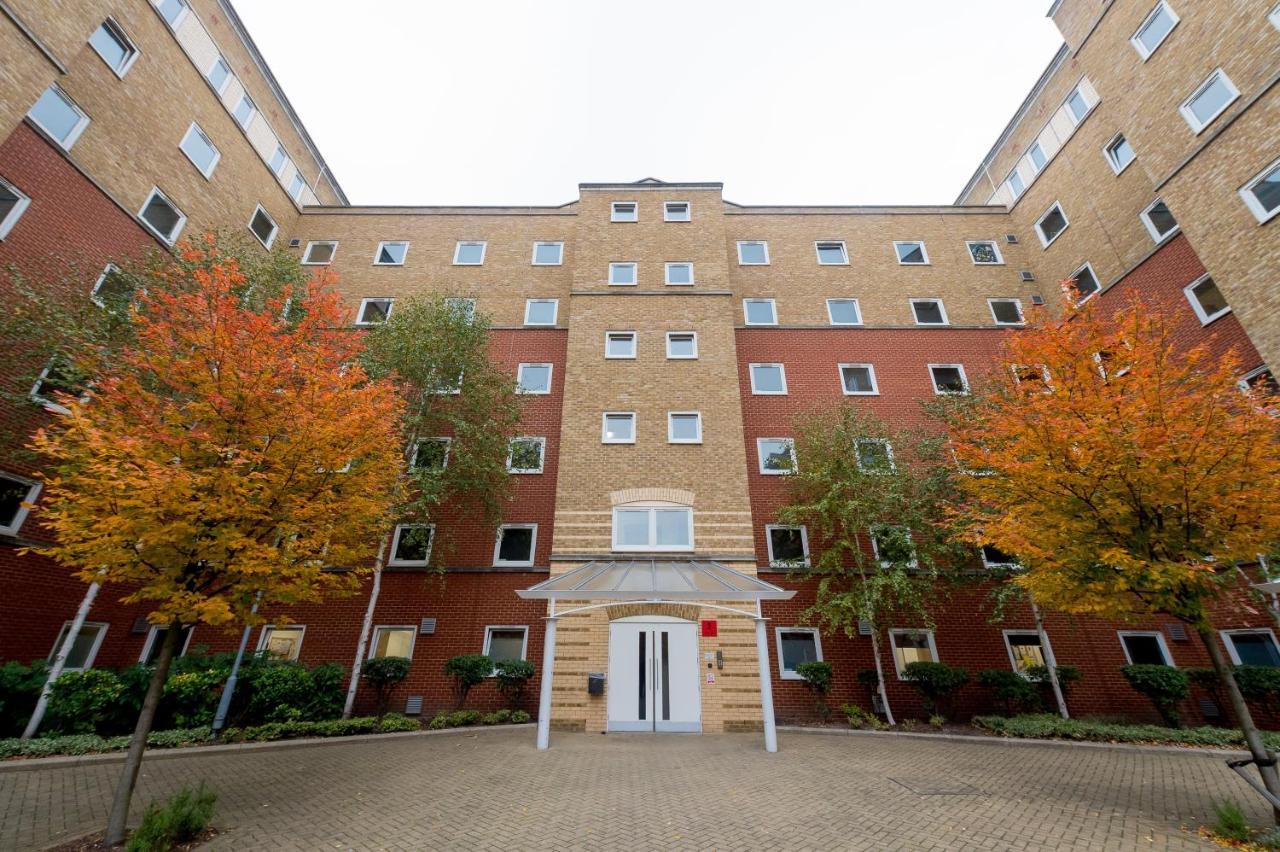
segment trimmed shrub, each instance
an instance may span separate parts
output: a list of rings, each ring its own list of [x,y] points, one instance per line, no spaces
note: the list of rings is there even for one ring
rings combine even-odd
[[[170,676],[164,685],[163,698],[168,713],[174,724],[184,728],[208,725],[212,723],[221,690],[227,674],[215,668],[201,671],[187,671]]]
[[[802,678],[806,687],[814,694],[816,709],[819,719],[824,722],[829,718],[830,711],[825,698],[831,687],[833,672],[831,664],[823,661],[808,661],[797,664],[795,668],[796,673]]]
[[[1121,671],[1132,687],[1151,699],[1162,719],[1171,727],[1181,727],[1181,722],[1178,703],[1189,696],[1189,680],[1186,672],[1171,666],[1146,664],[1123,666]]]
[[[456,706],[460,711],[464,706],[469,691],[494,672],[494,663],[488,656],[480,654],[454,656],[444,664],[444,673],[454,679],[454,688],[457,699]]]
[[[954,667],[938,662],[917,661],[906,665],[903,672],[904,679],[911,683],[921,694],[924,700],[925,709],[929,716],[937,715],[942,711],[949,708],[950,699],[969,679],[967,671],[959,667]]]
[[[1037,684],[1017,672],[1006,669],[989,669],[978,672],[975,679],[977,684],[991,690],[995,698],[1004,703],[1006,711],[1010,716],[1024,711],[1037,712],[1041,704],[1039,688]]]
[[[501,709],[493,713],[486,714],[481,718],[481,723],[485,725],[492,725],[505,724],[510,721],[511,711],[507,709]]]
[[[517,710],[512,712],[510,719],[511,724],[524,724],[530,722],[532,717],[529,713],[523,710]]]
[[[28,666],[12,660],[0,666],[0,737],[20,736],[30,717],[48,674],[48,667],[46,661],[35,661]]]
[[[118,733],[114,724],[119,708],[125,697],[126,685],[114,671],[103,669],[89,669],[82,671],[65,672],[54,685],[46,717],[46,730],[76,734],[107,734]]]
[[[140,824],[130,837],[126,847],[127,852],[169,852],[177,846],[196,839],[209,827],[217,797],[215,793],[202,784],[196,789],[185,788],[163,805],[153,801],[148,807]]]
[[[1066,697],[1071,686],[1082,679],[1082,675],[1077,667],[1069,665],[1058,665],[1055,671],[1064,697]],[[1026,675],[1032,681],[1046,688],[1050,687],[1047,665],[1033,665],[1026,668]]]
[[[375,691],[377,699],[377,715],[380,719],[385,715],[391,691],[406,678],[411,666],[410,658],[403,657],[380,657],[366,661],[362,669],[362,676]]]
[[[504,697],[511,708],[517,707],[520,703],[528,682],[535,675],[535,668],[533,664],[524,660],[503,660],[494,663],[494,672],[497,682],[497,689]]]
[[[858,705],[850,703],[841,705],[841,711],[852,728],[879,730],[886,728],[886,724],[879,719],[877,715],[865,710]]]
[[[1243,696],[1248,700],[1255,701],[1270,712],[1274,712],[1274,701],[1280,694],[1280,668],[1265,666],[1241,665],[1234,668],[1235,678]]]
[[[1175,729],[1156,725],[1136,724],[1121,724],[1093,719],[1076,719],[1064,720],[1055,714],[1039,714],[1013,717],[979,716],[973,719],[974,726],[1006,736],[1025,738],[1065,739],[1082,741],[1165,744],[1227,748],[1238,748],[1245,744],[1240,730],[1207,726]],[[1280,749],[1280,732],[1262,732],[1263,739],[1269,749]]]

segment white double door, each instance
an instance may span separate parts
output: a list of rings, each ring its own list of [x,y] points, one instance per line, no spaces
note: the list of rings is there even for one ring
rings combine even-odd
[[[650,616],[646,621],[619,620],[610,623],[609,666],[607,685],[608,731],[627,731],[701,732],[697,624],[677,620],[659,621]]]

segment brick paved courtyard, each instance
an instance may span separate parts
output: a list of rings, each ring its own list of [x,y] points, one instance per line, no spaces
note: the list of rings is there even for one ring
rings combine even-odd
[[[204,778],[220,793],[214,849],[656,849],[1169,849],[1212,848],[1192,833],[1217,798],[1234,797],[1262,819],[1255,797],[1217,758],[1197,754],[878,736],[827,736],[782,732],[780,753],[764,754],[757,736],[608,735],[554,734],[552,751],[536,753],[530,728],[161,759],[145,763],[134,818],[149,799]],[[35,849],[102,827],[119,764],[101,764],[0,772],[0,849]]]

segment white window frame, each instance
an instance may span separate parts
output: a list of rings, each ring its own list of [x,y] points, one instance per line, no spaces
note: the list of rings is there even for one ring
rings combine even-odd
[[[1197,136],[1202,132],[1226,111],[1240,96],[1240,92],[1223,69],[1219,67],[1206,77],[1202,83],[1194,89],[1192,94],[1181,103],[1179,111],[1188,125]],[[1221,107],[1208,118],[1202,122],[1191,109],[1191,104],[1211,87],[1215,79],[1220,79],[1231,94]]]
[[[541,474],[545,471],[546,451],[546,437],[540,436],[517,436],[512,438],[509,444],[506,465],[507,473],[522,475],[532,475]],[[514,446],[516,442],[536,443],[540,446],[539,457],[539,465],[536,469],[532,468],[514,468],[512,464],[514,456]]]
[[[1064,100],[1063,105],[1066,109],[1067,116],[1073,127],[1079,127],[1084,121],[1092,112],[1096,106],[1097,101],[1088,104],[1088,98],[1078,84],[1067,96]],[[1078,94],[1082,101],[1086,101],[1085,112],[1077,117],[1071,107],[1071,99]]]
[[[1147,61],[1159,48],[1174,30],[1180,21],[1179,17],[1165,0],[1159,0],[1153,8],[1143,20],[1130,38],[1131,43],[1143,62]],[[1167,13],[1172,20],[1172,24],[1164,35],[1154,46],[1149,48],[1140,40],[1140,36],[1154,21],[1156,17],[1161,10]]]
[[[31,198],[8,181],[0,178],[0,184],[17,196],[18,200],[13,209],[0,220],[0,240],[5,239],[30,205]]]
[[[935,395],[942,396],[960,396],[970,394],[970,387],[963,364],[953,363],[929,363],[928,368],[931,382]],[[960,377],[965,389],[961,391],[947,391],[939,389],[937,380],[934,374],[934,370],[940,368],[948,369],[953,368],[959,371]]]
[[[388,240],[379,242],[374,254],[373,265],[378,266],[404,266],[407,261],[407,255],[410,245],[410,241],[406,240]],[[404,254],[402,258],[399,262],[380,262],[379,258],[384,247],[390,245],[400,245],[404,246]]]
[[[220,161],[221,153],[210,137],[197,123],[193,121],[180,141],[178,148],[189,161],[206,180],[210,179]],[[200,166],[186,147],[188,140],[192,138],[193,134],[204,141],[213,152],[212,158],[206,169]]]
[[[634,223],[639,221],[639,206],[637,201],[612,201],[610,207],[610,221],[616,223]],[[630,209],[629,215],[625,210],[628,206]]]
[[[285,659],[289,661],[295,661],[299,659],[302,645],[305,640],[306,625],[289,623],[282,625],[264,625],[260,633],[259,641],[256,646],[256,653],[261,654],[267,652],[270,637],[277,629],[301,631],[302,635],[300,638],[294,655]]]
[[[1212,275],[1207,273],[1198,277],[1183,289],[1183,293],[1202,326],[1206,326],[1218,319],[1232,312],[1232,306],[1228,303],[1225,308],[1213,314],[1208,314],[1194,293],[1194,289],[1204,281],[1212,279]]]
[[[526,299],[526,307],[524,319],[524,325],[532,327],[553,327],[557,324],[558,318],[558,299]],[[552,307],[552,316],[550,322],[534,322],[531,318],[531,309],[536,304],[540,305],[549,303]]]
[[[204,77],[220,98],[223,96],[235,76],[229,64],[221,54],[215,54],[213,60],[203,72]],[[211,76],[220,66],[224,67],[226,71],[220,82],[215,83]],[[278,146],[279,150],[283,146]]]
[[[665,201],[663,205],[664,215],[664,222],[691,222],[692,210],[691,203],[687,201]],[[683,218],[677,215],[672,216],[672,205],[684,205],[684,213]]]
[[[1269,174],[1280,169],[1280,159],[1277,159],[1260,172],[1240,189],[1239,193],[1245,204],[1260,224],[1264,224],[1280,214],[1280,204],[1274,210],[1268,211],[1264,208],[1254,192],[1254,188],[1260,184]],[[0,223],[0,239],[5,234],[4,227]],[[1280,12],[1279,6],[1276,12]]]
[[[996,298],[989,298],[987,302],[993,318],[993,322],[998,326],[1016,327],[1025,325],[1025,315],[1019,298],[1000,297]],[[1015,322],[1009,322],[1000,320],[996,315],[995,308],[995,303],[1012,303],[1016,308],[1019,316],[1019,320]]]
[[[936,644],[936,638],[933,630],[927,629],[895,628],[889,630],[890,648],[898,680],[905,680],[905,668],[898,654],[898,649],[893,638],[898,635],[924,634],[927,638],[927,642],[932,662],[940,662]]]
[[[760,326],[765,327],[778,325],[778,317],[776,304],[776,300],[772,298],[743,298],[743,309],[744,325],[749,326]],[[749,315],[748,304],[764,303],[770,305],[772,316],[772,320],[768,322],[752,322]]]
[[[844,327],[860,326],[864,325],[858,298],[830,298],[826,300],[827,313],[830,325]],[[832,309],[833,303],[852,303],[857,319],[855,322],[839,322],[835,319]]]
[[[236,105],[232,110],[232,117],[241,129],[247,131],[259,113],[256,103],[246,90],[243,91],[239,100]],[[241,109],[247,103],[249,109],[242,120],[239,115]]]
[[[1155,637],[1167,665],[1171,667],[1176,666],[1162,632],[1157,630],[1118,630],[1117,635],[1127,664],[1134,665],[1127,645],[1123,639],[1128,636],[1136,636]]]
[[[1219,630],[1219,634],[1226,649],[1233,665],[1243,665],[1234,644],[1234,636],[1241,634],[1265,634],[1271,639],[1273,646],[1280,650],[1280,644],[1272,628],[1260,627],[1258,628],[1245,628],[1223,629]]]
[[[1071,273],[1068,280],[1075,281],[1083,270],[1088,269],[1093,279],[1097,285],[1097,288],[1079,300],[1076,304],[1080,305],[1096,295],[1102,292],[1103,288],[1102,282],[1098,277],[1090,261],[1087,261]]]
[[[1180,231],[1180,223],[1177,223],[1175,218],[1175,224],[1173,228],[1161,236],[1150,218],[1150,213],[1154,207],[1163,202],[1163,198],[1157,198],[1153,202],[1140,212],[1139,217],[1150,236],[1156,244],[1160,244]]]
[[[311,240],[306,243],[299,265],[316,266],[324,266],[331,265],[335,257],[339,242],[335,240]],[[311,261],[307,259],[312,251],[312,248],[319,245],[330,245],[332,248],[329,259],[325,261]]]
[[[996,240],[965,240],[966,249],[970,256],[973,265],[984,266],[989,266],[1004,265],[1004,261],[1002,253]],[[995,253],[996,260],[989,262],[980,262],[974,257],[972,247],[976,245],[989,245]]]
[[[418,629],[415,625],[395,624],[385,624],[381,625],[375,625],[370,636],[370,642],[366,659],[375,659],[380,635],[383,631],[396,630],[404,630],[409,632],[410,640],[408,659],[412,660],[415,649]]]
[[[1242,376],[1237,382],[1237,386],[1241,391],[1246,393],[1250,391],[1252,380],[1264,374],[1271,374],[1271,370],[1268,365],[1264,364],[1251,370]]]
[[[667,416],[668,424],[668,444],[703,444],[702,418],[700,411],[669,411]],[[674,432],[674,421],[675,417],[693,417],[695,420],[697,433],[695,439],[676,439]]]
[[[784,633],[806,633],[813,636],[817,661],[823,661],[820,631],[816,628],[806,627],[787,627],[777,626],[775,630],[775,641],[777,653],[779,679],[784,680],[798,680],[803,682],[804,678],[793,670],[785,668],[782,637]]]
[[[88,42],[90,46],[119,79],[123,79],[139,56],[140,53],[136,45],[126,33],[121,25],[112,17],[108,15],[98,29],[105,29],[120,43],[126,48],[126,55],[119,66],[113,65],[97,48],[92,42],[92,33]]]
[[[979,556],[984,568],[990,570],[994,569],[998,570],[1003,569],[1007,570],[1021,566],[1017,561],[1005,563],[990,562],[987,558],[983,545],[978,545],[978,550]]]
[[[1010,194],[1014,200],[1019,199],[1026,190],[1026,183],[1015,166],[1006,179],[1005,183],[1009,188]],[[1020,187],[1015,185],[1015,181]]]
[[[1010,640],[1010,635],[1023,635],[1037,636],[1042,657],[1046,662],[1051,658],[1050,654],[1051,644],[1047,632],[1041,633],[1034,628],[1026,629],[1011,628],[1002,630],[1003,638],[1009,658],[1011,669],[1026,678],[1030,678],[1028,674],[1018,668],[1018,661],[1012,649],[1012,644]]]
[[[186,18],[191,11],[189,4],[186,0],[175,0],[178,4],[179,8],[178,14],[171,20],[165,16],[163,9],[165,0],[153,0],[157,7],[157,11],[170,27],[175,30]]]
[[[666,357],[670,360],[694,360],[698,359],[698,336],[696,331],[670,331],[665,334],[666,344]],[[673,336],[688,336],[692,338],[693,353],[690,355],[673,355],[671,345]]]
[[[1042,146],[1038,140],[1033,142],[1027,151],[1026,157],[1031,166],[1034,175],[1039,175],[1048,164],[1049,160]],[[1038,151],[1041,159],[1043,163],[1037,163],[1033,152]]]
[[[563,265],[564,249],[564,241],[534,241],[531,257],[531,265],[536,266],[558,266]],[[538,248],[544,246],[554,246],[558,247],[558,259],[554,262],[540,262],[537,260]]]
[[[45,396],[40,392],[57,357],[55,354],[49,361],[39,374],[29,393],[29,398],[44,408],[48,411],[60,414],[68,414],[69,410],[49,397]],[[77,398],[83,402],[87,397],[87,392],[82,394]]]
[[[1061,237],[1070,226],[1070,222],[1062,206],[1059,201],[1055,200],[1037,219],[1034,225],[1034,228],[1043,248],[1046,249],[1054,242]],[[1056,207],[1063,220],[1064,224],[1062,228],[1050,239],[1046,239],[1045,233],[1041,226],[1044,220]]]
[[[481,653],[485,656],[489,656],[491,645],[491,632],[497,630],[522,631],[523,635],[523,639],[520,656],[520,660],[527,660],[529,629],[527,625],[486,625],[484,639]]]
[[[768,242],[761,240],[741,240],[736,242],[738,260],[739,266],[761,266],[770,265],[770,259]],[[743,261],[742,250],[745,245],[757,245],[762,246],[765,260],[758,262]]]
[[[873,363],[842,363],[837,365],[839,382],[844,396],[879,396],[878,384]],[[849,391],[844,376],[845,369],[866,368],[873,388],[869,391]]]
[[[6,479],[28,486],[27,493],[22,503],[35,503],[42,488],[42,483],[20,476],[3,471],[1,475]],[[17,536],[30,511],[27,507],[20,505],[12,522],[6,525],[0,525],[0,535]]]
[[[927,250],[926,243],[922,240],[901,240],[893,242],[895,253],[899,265],[910,266],[918,266],[931,265]],[[900,248],[904,246],[915,246],[919,246],[923,261],[919,262],[910,262],[903,260]]]
[[[159,631],[170,629],[167,625],[150,625],[142,650],[138,658],[138,662],[144,662],[151,651]],[[186,632],[186,637],[175,657],[181,657],[186,655],[194,634],[194,625],[180,628]]]
[[[1104,144],[1102,151],[1105,159],[1115,175],[1120,175],[1131,165],[1137,160],[1136,150],[1133,155],[1124,165],[1119,164],[1114,155],[1113,148],[1118,141],[1124,141],[1133,152],[1132,142],[1131,144],[1123,132],[1118,132]]]
[[[419,452],[422,444],[427,443],[444,443],[445,449],[440,468],[442,470],[447,468],[451,449],[452,437],[446,436],[432,436],[430,437],[418,438],[415,442],[413,455],[410,461],[410,470],[423,469],[417,462]]]
[[[845,241],[841,240],[819,240],[814,242],[815,253],[818,265],[846,266],[850,264],[850,260]],[[840,261],[823,261],[821,248],[825,246],[828,247],[838,247],[842,257]]]
[[[93,642],[86,656],[83,666],[73,666],[64,662],[63,672],[77,672],[91,669],[109,628],[109,622],[92,622],[86,621],[82,623],[81,629],[92,627],[98,628]],[[73,620],[66,620],[60,628],[52,648],[46,659],[49,663],[53,662],[73,624]]]
[[[760,437],[756,439],[758,463],[758,471],[761,475],[770,476],[787,476],[796,473],[798,469],[798,463],[794,439],[789,437]],[[775,442],[786,442],[791,460],[791,468],[787,470],[770,470],[765,467],[764,441]]]
[[[764,363],[749,363],[749,377],[753,395],[787,395],[788,389],[785,371],[785,364],[776,362],[768,362]],[[782,381],[782,389],[778,391],[759,390],[756,384],[755,369],[758,367],[777,367]]]
[[[487,241],[483,240],[458,240],[455,244],[455,251],[453,259],[453,265],[458,266],[483,266],[487,252]],[[478,246],[480,247],[480,257],[478,261],[474,262],[464,262],[459,259],[463,247],[468,246]]]
[[[295,171],[289,187],[289,195],[296,203],[300,204],[304,191],[308,189],[308,185],[306,180],[300,170],[295,167]]]
[[[896,472],[896,465],[891,441],[883,438],[864,438],[855,438],[853,447],[855,464],[859,471],[863,473],[878,475]],[[888,467],[887,470],[881,471],[870,469],[863,467],[860,445],[866,443],[880,444],[885,448]]]
[[[109,276],[113,273],[120,272],[119,268],[112,263],[108,263],[98,277],[95,282],[90,292],[90,300],[100,308],[105,308],[106,304],[99,295],[99,291]]]
[[[55,92],[63,101],[78,117],[75,124],[64,139],[59,139],[55,134],[28,111],[27,116],[40,130],[64,150],[69,151],[82,134],[89,124],[91,120],[85,111],[57,84],[52,84],[41,94],[37,101],[50,91]]]
[[[516,393],[520,395],[547,395],[551,394],[554,386],[554,364],[545,362],[530,362],[528,363],[519,363],[517,371],[517,378]],[[525,369],[529,367],[547,367],[547,390],[527,390],[523,389],[523,378]]]
[[[607,282],[609,286],[638,286],[638,262],[609,262],[608,277]],[[628,282],[616,281],[614,276],[615,270],[620,270],[624,268],[630,268],[632,280]]]
[[[501,525],[496,536],[493,554],[493,566],[498,567],[532,567],[536,559],[538,524],[534,523],[512,523]],[[532,533],[530,541],[529,556],[528,560],[501,560],[499,557],[504,531],[510,529],[530,529]]]
[[[268,162],[268,167],[277,178],[280,178],[284,171],[286,166],[290,163],[290,159],[286,150],[283,145],[278,143],[275,150]],[[279,163],[275,164],[276,159],[279,158]]]
[[[388,567],[425,567],[429,564],[431,554],[434,544],[436,529],[434,524],[397,524],[394,529],[392,546],[389,551],[387,563]],[[415,559],[398,559],[396,555],[403,530],[425,528],[430,531],[430,536],[425,557],[421,560]]]
[[[948,314],[947,314],[944,301],[940,298],[912,298],[908,300],[912,306],[912,314],[914,323],[918,326],[927,327],[937,327],[950,325]],[[937,303],[942,320],[942,323],[925,323],[920,321],[914,307],[916,303]]]
[[[614,506],[612,511],[611,550],[621,552],[687,552],[695,550],[693,507],[677,504],[633,503]],[[688,545],[657,545],[657,513],[662,510],[673,511],[679,510],[686,513],[688,520]],[[648,512],[648,545],[621,545],[618,539],[619,526],[617,520],[619,511],[628,511],[644,510]]]
[[[246,227],[250,232],[265,248],[270,249],[279,233],[279,226],[261,204],[257,204]],[[254,221],[260,213],[271,223],[272,229],[268,239],[264,240],[252,227]]]
[[[636,360],[638,351],[638,337],[637,332],[624,330],[610,330],[605,332],[604,339],[604,359],[609,360]],[[630,354],[619,355],[610,353],[610,339],[628,337],[630,341]]]
[[[606,444],[635,444],[637,440],[638,426],[638,417],[634,411],[606,411],[602,413],[601,428],[601,443]],[[608,419],[610,417],[629,417],[632,425],[630,439],[609,438],[608,433]]]
[[[768,562],[770,567],[809,567],[811,564],[808,538],[807,537],[807,525],[766,524],[765,528]],[[798,562],[780,560],[775,557],[772,536],[773,530],[799,530],[802,547],[802,559]]]
[[[165,244],[171,246],[176,243],[187,223],[187,217],[172,199],[158,188],[153,186],[139,210],[137,219],[148,231],[157,237]],[[172,235],[168,236],[162,234],[147,221],[143,216],[152,199],[157,196],[164,200],[178,215],[178,221],[174,227]]]
[[[388,321],[394,309],[395,299],[392,297],[367,297],[362,299],[356,315],[355,325],[362,327],[369,327],[381,325]],[[369,322],[364,319],[365,308],[370,304],[376,302],[388,302],[386,317],[387,318],[379,322]]]
[[[693,262],[687,261],[680,261],[676,262],[666,262],[664,265],[664,283],[668,286],[693,286],[696,282],[694,267]],[[687,266],[689,271],[689,280],[686,282],[673,282],[671,279],[671,273],[672,267]]]

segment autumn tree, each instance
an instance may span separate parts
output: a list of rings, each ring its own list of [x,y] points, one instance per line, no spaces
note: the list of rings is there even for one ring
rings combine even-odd
[[[1010,337],[988,383],[952,416],[954,450],[961,465],[991,474],[960,479],[964,498],[956,515],[970,540],[1014,555],[1024,568],[1013,579],[1041,605],[1070,613],[1121,619],[1165,614],[1189,625],[1201,639],[1269,790],[1280,794],[1276,773],[1214,632],[1213,610],[1242,588],[1241,571],[1280,542],[1280,514],[1274,510],[1274,488],[1280,477],[1278,402],[1266,388],[1239,388],[1241,365],[1235,353],[1217,354],[1205,344],[1186,349],[1174,337],[1174,320],[1136,298],[1108,310],[1095,300]]]
[[[30,445],[47,463],[42,520],[57,538],[44,552],[85,580],[118,586],[125,602],[146,605],[151,623],[165,627],[164,637],[122,771],[106,835],[108,845],[121,842],[145,743],[181,634],[192,625],[227,626],[258,621],[253,605],[291,605],[356,590],[396,494],[400,458],[395,444],[401,404],[390,381],[371,380],[360,365],[360,338],[342,329],[348,314],[322,279],[298,286],[252,278],[210,238],[199,245],[180,245],[176,261],[149,266],[123,309],[128,333],[99,339],[87,334],[61,350],[92,379],[83,399],[64,393],[56,400],[67,413],[35,434]]]

